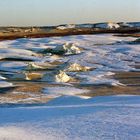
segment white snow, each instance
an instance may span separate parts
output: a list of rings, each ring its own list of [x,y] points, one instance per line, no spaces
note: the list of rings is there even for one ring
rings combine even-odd
[[[68,24],[66,25],[61,25],[56,28],[60,30],[70,29],[74,29],[75,28],[75,24]]]
[[[75,88],[76,87],[66,86],[61,87],[63,86],[59,86],[57,87],[48,87],[44,88],[43,92],[49,96],[54,95],[52,96],[56,95],[54,96],[66,95],[70,96],[70,95],[74,96],[80,94],[88,93],[89,91],[90,90]]]
[[[140,102],[140,96],[128,96],[122,95],[124,96],[113,96],[99,97],[91,98],[86,100],[74,97],[69,97],[65,96],[52,101],[45,106],[28,107],[8,108],[5,107],[0,109],[1,114],[0,119],[0,140],[39,140],[37,139],[45,140],[49,139],[50,140],[70,140],[74,139],[75,140],[106,140],[104,139],[110,140],[115,139],[124,140],[128,139],[129,140],[136,139],[134,140],[139,140],[140,134]]]
[[[120,140],[139,140],[140,136],[140,96],[126,95],[107,96],[101,97],[92,97],[92,92],[84,87],[81,88],[74,83],[54,83],[50,86],[47,82],[47,80],[51,80],[57,76],[59,82],[65,82],[69,81],[69,78],[79,78],[79,82],[80,86],[90,84],[94,86],[96,85],[105,84],[115,86],[125,86],[113,78],[116,71],[135,71],[140,70],[133,67],[140,62],[140,45],[125,44],[126,41],[133,41],[136,39],[132,37],[118,37],[111,34],[101,34],[99,35],[87,35],[71,36],[47,38],[29,39],[20,39],[9,41],[1,41],[0,44],[1,47],[0,52],[0,58],[16,58],[28,60],[30,59],[35,61],[31,64],[35,64],[41,68],[48,64],[46,63],[58,61],[63,63],[76,64],[79,66],[85,66],[91,68],[97,68],[90,71],[63,72],[59,72],[58,68],[54,70],[51,77],[50,73],[46,74],[46,78],[42,79],[41,83],[45,83],[45,85],[41,95],[32,94],[29,98],[11,100],[3,95],[1,98],[0,111],[0,140],[113,140],[111,139]],[[5,88],[13,86],[12,82],[6,81],[8,77],[8,74],[2,75],[6,71],[10,72],[10,76],[19,76],[17,72],[23,72],[29,63],[12,61],[1,61],[0,64],[1,75],[0,80],[0,88]],[[44,56],[36,55],[38,51],[41,51],[51,47],[54,48],[58,46],[62,46],[65,44],[72,44],[80,50],[83,50],[73,55],[62,56],[52,55]],[[51,98],[50,102],[43,104],[32,104],[34,99],[44,98],[42,96]],[[118,28],[118,25],[111,24],[106,27],[113,28]],[[14,94],[21,94],[20,91]],[[25,94],[31,94],[30,92]],[[117,43],[122,42],[124,43]]]
[[[92,72],[79,72],[74,75],[75,76],[81,77],[81,82],[85,84],[87,83],[96,84],[100,84],[105,83],[113,85],[121,84],[117,81],[116,81],[110,77],[106,77],[106,73],[113,71],[138,71],[133,66],[140,62],[140,58],[139,56],[140,52],[139,45],[125,44],[118,44],[118,42],[133,41],[136,39],[132,37],[118,37],[111,34],[101,34],[99,35],[80,35],[76,36],[54,37],[49,38],[27,39],[20,39],[9,41],[1,41],[0,44],[1,48],[0,53],[2,58],[16,58],[28,60],[34,60],[33,64],[40,64],[44,66],[45,62],[49,63],[57,61],[64,63],[68,61],[71,64],[77,64],[81,66],[91,67],[92,68],[97,68],[92,70]],[[28,63],[20,62],[4,62],[6,63],[0,62],[0,69],[3,70],[9,69],[9,71],[17,71],[26,67]],[[43,50],[47,48],[51,48],[62,51],[66,51],[67,56],[50,55],[46,56],[38,56],[36,52]],[[99,73],[104,73],[101,78],[97,77],[101,74]],[[74,54],[76,55],[69,55]]]

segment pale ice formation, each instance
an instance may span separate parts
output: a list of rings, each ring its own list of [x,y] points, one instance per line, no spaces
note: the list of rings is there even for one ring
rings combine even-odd
[[[67,43],[69,42],[62,44],[64,45],[59,45],[54,48],[50,49],[52,48],[46,49],[46,51],[45,52],[54,54],[63,55],[72,55],[81,53],[81,51],[75,44],[71,43]]]
[[[85,93],[89,93],[89,90],[85,89],[76,88],[71,86],[59,86],[55,87],[47,87],[43,89],[43,92],[47,94],[49,96],[54,96],[52,97],[56,96],[57,97],[62,95],[66,95],[71,96],[69,95],[74,96],[78,96],[79,94],[79,97],[81,93],[82,95],[81,96],[83,95],[84,96],[83,94]]]
[[[70,29],[74,29],[75,28],[75,24],[68,24],[66,25],[61,25],[56,28],[60,30]]]
[[[83,66],[79,64],[75,63],[68,65],[65,70],[65,71],[74,72],[80,72],[81,71],[82,72],[92,70],[92,68],[91,67]]]
[[[56,75],[55,76],[55,81],[58,82],[65,82],[63,83],[68,82],[72,79],[72,78],[63,71],[58,71],[60,72]]]
[[[120,25],[116,23],[99,23],[101,24],[96,24],[95,26],[96,28],[109,29],[115,29],[120,28]]]

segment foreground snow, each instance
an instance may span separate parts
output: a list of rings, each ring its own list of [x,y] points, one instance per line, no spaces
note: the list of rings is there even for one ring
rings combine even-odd
[[[120,96],[113,96],[97,97],[86,100],[71,96],[64,96],[51,101],[46,105],[42,106],[18,107],[8,108],[10,107],[1,107],[0,110],[1,113],[0,118],[0,140],[61,140],[72,140],[70,139],[79,140],[113,140],[111,139],[120,140],[138,140],[140,137],[140,105],[140,96],[130,96],[122,95]]]
[[[111,34],[101,34],[99,35],[84,35],[46,38],[28,39],[20,39],[0,42],[1,49],[0,52],[1,56],[0,69],[0,92],[0,140],[83,140],[135,140],[139,140],[140,136],[140,96],[115,96],[93,97],[97,91],[99,96],[101,91],[95,89],[98,87],[106,90],[106,95],[116,93],[116,88],[122,92],[128,94],[130,89],[132,94],[138,94],[139,79],[135,80],[139,73],[134,74],[134,79],[131,74],[128,77],[128,83],[114,77],[117,72],[139,72],[140,56],[140,44],[136,42],[136,38],[130,37],[118,37]],[[136,88],[133,93],[129,87]],[[127,73],[124,73],[125,77],[124,81],[127,80]],[[110,91],[105,89],[105,85],[107,88],[113,89]],[[51,54],[47,51],[51,49]]]

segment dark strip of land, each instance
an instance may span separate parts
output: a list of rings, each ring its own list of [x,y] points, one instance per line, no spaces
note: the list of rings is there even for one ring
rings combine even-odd
[[[109,33],[112,33],[121,34],[121,36],[131,36],[138,37],[140,36],[139,31],[140,33],[140,28],[123,28],[111,29],[93,28],[80,28],[64,29],[62,30],[55,27],[50,28],[50,27],[17,27],[0,27],[0,40],[11,40],[21,38],[41,38],[46,37],[63,36],[74,35],[91,34]]]

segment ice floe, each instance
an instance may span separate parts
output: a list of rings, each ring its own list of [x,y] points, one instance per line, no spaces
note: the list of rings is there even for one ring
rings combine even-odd
[[[64,43],[66,44],[56,46],[54,49],[49,48],[48,50],[47,48],[45,52],[52,53],[52,54],[65,55],[72,55],[81,53],[81,51],[75,44],[71,43]]]

